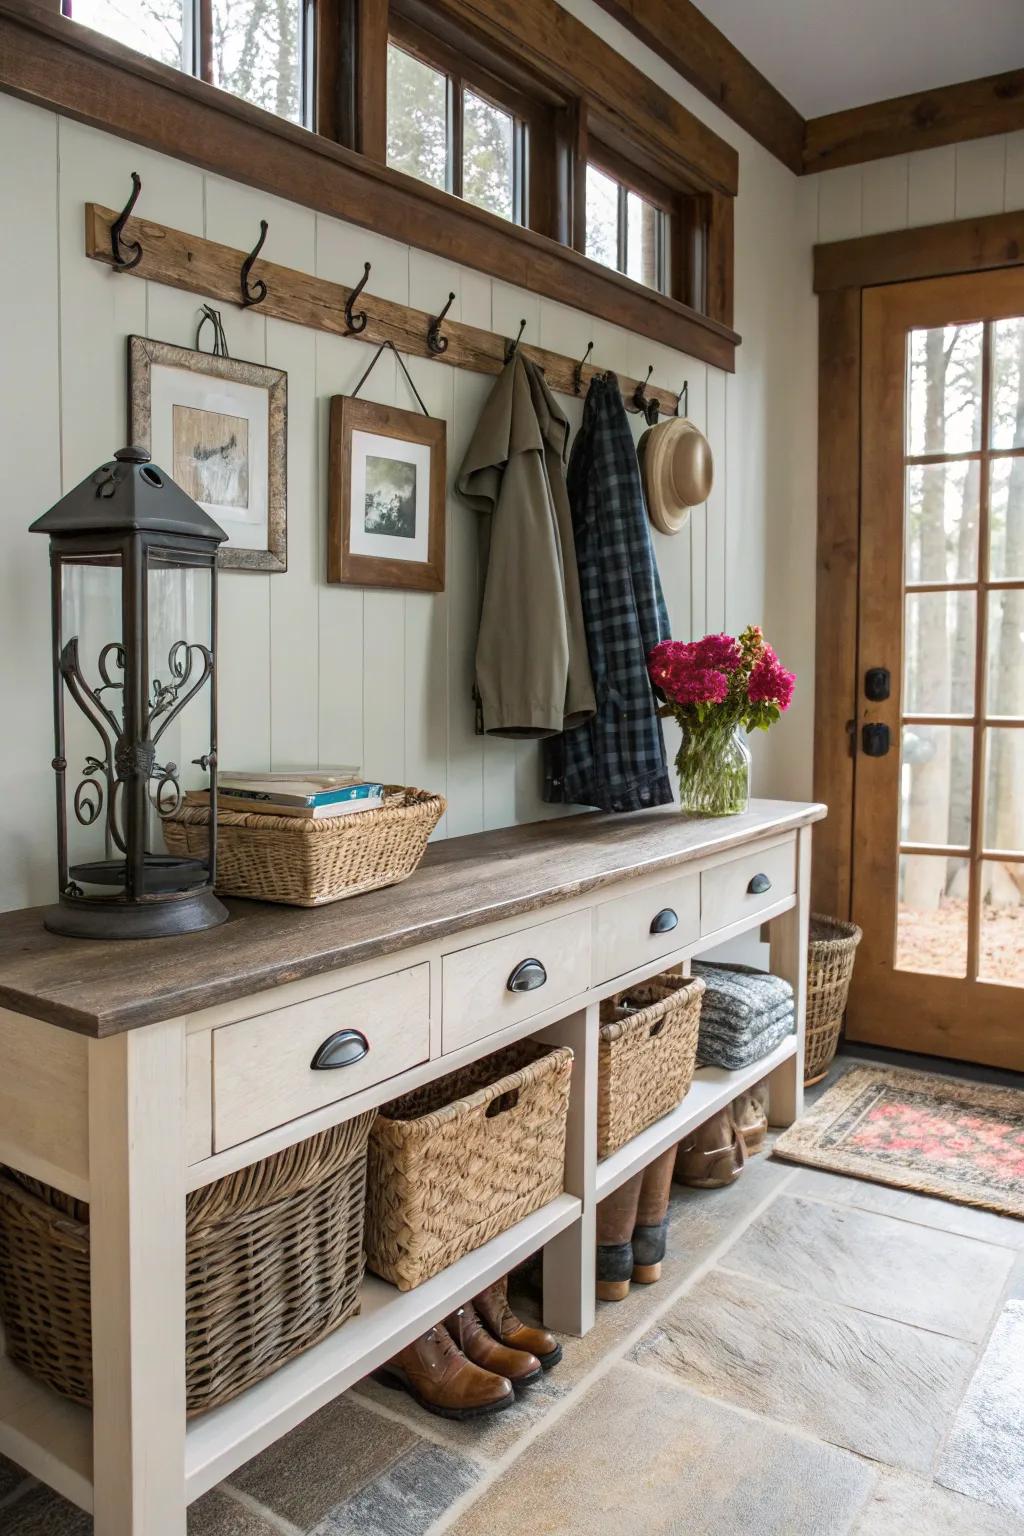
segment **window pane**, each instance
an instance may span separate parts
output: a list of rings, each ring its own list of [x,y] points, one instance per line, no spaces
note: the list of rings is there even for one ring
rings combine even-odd
[[[905,528],[906,580],[910,582],[960,580],[975,580],[977,575],[980,467],[977,461],[960,461],[948,464],[908,466],[906,473]]]
[[[463,96],[463,194],[467,200],[509,220],[514,217],[514,152],[513,143],[514,121],[510,114],[466,90]]]
[[[986,712],[989,716],[1024,717],[1024,589],[1006,591],[992,590],[989,595],[988,630],[988,691]],[[1024,780],[1020,790],[1024,798]]]
[[[989,850],[1024,855],[1024,727],[992,729],[987,732],[987,775],[985,817],[983,844]]]
[[[1024,458],[991,460],[990,505],[990,576],[994,579],[1016,579],[1024,577]]]
[[[598,262],[614,268],[618,262],[618,183],[588,163],[586,181],[586,254]]]
[[[969,873],[966,859],[902,854],[899,863],[899,897],[895,964],[898,969],[955,977],[966,976]]]
[[[447,186],[447,76],[390,43],[388,53],[387,109],[388,164],[442,189]]]
[[[976,634],[976,594],[970,592],[931,592],[906,594],[905,657],[904,687],[902,708],[905,714],[968,714],[973,711]]]
[[[976,324],[912,331],[909,339],[907,437],[907,452],[913,455],[942,452],[959,453],[981,447],[981,369],[983,325]]]
[[[249,102],[298,123],[302,116],[302,0],[212,0],[212,83]]]
[[[968,846],[970,841],[973,731],[971,727],[910,725],[903,728],[901,754],[901,841],[915,844]]]
[[[629,192],[627,196],[627,274],[632,278],[651,287],[660,288],[660,281],[658,251],[660,228],[662,217],[661,211],[635,193]]]
[[[979,933],[979,977],[1005,984],[1024,985],[1024,863],[1017,864],[985,861],[982,866],[982,902]]]
[[[993,329],[992,375],[992,446],[997,448],[1024,447],[1024,318],[1011,318],[995,322]]]
[[[156,60],[178,68],[190,68],[190,48],[186,47],[186,0],[152,0],[144,5],[138,0],[63,0],[63,15],[96,30]],[[191,15],[191,0],[187,2]]]

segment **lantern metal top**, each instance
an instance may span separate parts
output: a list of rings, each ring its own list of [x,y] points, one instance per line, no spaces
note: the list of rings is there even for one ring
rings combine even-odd
[[[49,535],[149,533],[183,535],[220,543],[228,537],[218,524],[160,468],[152,464],[147,450],[131,445],[116,452],[112,461],[102,465],[31,524],[29,530]]]

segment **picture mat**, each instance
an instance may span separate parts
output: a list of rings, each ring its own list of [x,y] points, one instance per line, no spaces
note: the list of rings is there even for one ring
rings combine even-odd
[[[350,510],[349,550],[354,555],[424,564],[429,559],[431,446],[355,429],[351,433]],[[368,532],[365,527],[366,485],[366,462],[368,457],[377,457],[414,465],[416,472],[416,488],[415,535],[411,538]]]

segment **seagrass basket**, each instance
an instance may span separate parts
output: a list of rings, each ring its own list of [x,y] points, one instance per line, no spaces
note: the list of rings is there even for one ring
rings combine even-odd
[[[863,933],[857,925],[819,914],[811,914],[808,951],[806,1027],[804,1077],[806,1087],[824,1079],[836,1053],[854,966],[856,950]]]
[[[374,1116],[372,1110],[187,1195],[186,1202],[186,1392],[190,1415],[224,1404],[358,1313],[364,1263],[362,1247],[367,1140]],[[9,1358],[33,1376],[81,1405],[92,1404],[89,1206],[10,1169],[0,1171],[0,1310]]]
[[[693,1081],[704,980],[663,974],[602,1002],[598,1060],[598,1158],[606,1157],[681,1103]]]
[[[383,807],[321,819],[233,812],[218,808],[217,866],[216,889],[223,894],[313,908],[401,882],[415,871],[425,852],[430,836],[447,807],[443,797],[416,789],[388,785]],[[208,846],[209,807],[184,805],[162,823],[169,853],[206,857]]]
[[[566,1123],[573,1055],[568,1047],[551,1048],[526,1040],[475,1062],[382,1107],[369,1142],[365,1244],[368,1268],[403,1291],[412,1289],[557,1197],[563,1190]]]

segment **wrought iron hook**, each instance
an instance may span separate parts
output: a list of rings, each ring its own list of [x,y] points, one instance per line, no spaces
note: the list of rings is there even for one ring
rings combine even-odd
[[[367,282],[371,269],[371,264],[368,260],[364,265],[364,270],[362,278],[350,291],[344,307],[346,329],[348,334],[360,334],[366,327],[368,318],[365,311],[361,311],[357,314],[353,314],[353,304],[363,290]]]
[[[677,417],[682,416],[688,416],[688,381],[684,381],[683,387],[677,398],[676,413]]]
[[[644,418],[649,426],[657,425],[660,409],[658,401],[647,396],[646,391],[648,382],[653,372],[653,365],[650,365],[644,380],[636,386],[632,396],[632,402],[635,408]]]
[[[440,335],[440,328],[455,298],[455,294],[453,290],[449,295],[447,301],[439,314],[431,320],[427,336],[428,349],[435,354],[442,354],[448,349],[449,341],[448,337]]]
[[[583,357],[577,364],[574,370],[573,380],[574,388],[574,392],[578,397],[582,390],[582,381],[583,369],[587,362],[593,350],[594,344],[592,340],[588,344],[586,351]]]
[[[524,330],[527,323],[525,317],[521,320],[518,332],[514,340],[509,340],[506,345],[504,360],[506,364],[511,361],[517,350]]]
[[[124,271],[131,270],[139,264],[143,255],[141,244],[135,241],[127,240],[122,242],[121,237],[123,229],[135,206],[141,191],[141,176],[135,171],[131,172],[132,192],[124,208],[111,227],[110,231],[113,266],[115,271]],[[126,251],[134,254],[125,255]]]
[[[260,235],[253,249],[243,262],[240,277],[241,295],[241,304],[242,308],[256,306],[265,299],[268,291],[266,283],[261,279],[257,279],[250,287],[249,276],[252,268],[264,244],[268,231],[268,223],[265,219],[260,221]]]

